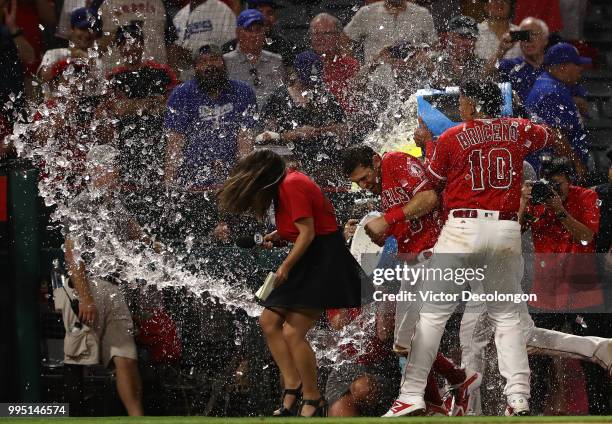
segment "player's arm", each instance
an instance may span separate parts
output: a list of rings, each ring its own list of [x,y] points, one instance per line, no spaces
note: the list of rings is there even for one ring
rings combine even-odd
[[[385,235],[390,226],[402,221],[418,219],[430,212],[438,206],[439,199],[437,193],[433,190],[419,192],[407,203],[400,207],[394,208],[381,217],[371,220],[366,224],[364,229],[373,242],[379,245],[384,244]]]

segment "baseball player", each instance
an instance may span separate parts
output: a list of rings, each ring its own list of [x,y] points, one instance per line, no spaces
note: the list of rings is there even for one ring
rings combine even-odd
[[[397,241],[399,258],[409,265],[415,265],[422,261],[437,239],[441,228],[441,212],[432,184],[418,159],[401,152],[390,152],[381,157],[368,146],[354,146],[344,152],[343,163],[344,173],[362,188],[381,196],[382,209],[385,215],[367,222],[365,229],[372,238],[370,227],[385,226],[386,230],[372,240],[382,246],[386,237],[394,236]],[[471,393],[478,388],[482,380],[480,374],[457,368],[454,364],[442,355],[438,353],[428,377],[423,408],[414,412],[419,414],[436,415],[447,415],[439,395],[434,373],[441,375],[457,390],[458,395],[455,400],[455,411],[466,408]],[[414,301],[396,301],[394,350],[401,356],[409,355],[410,341],[419,315],[420,297],[416,296]],[[401,292],[419,292],[423,281],[418,281],[412,286],[410,280],[401,280]],[[392,217],[400,214],[404,219],[393,220]]]
[[[527,349],[529,354],[536,354],[584,360],[595,363],[607,370],[608,374],[612,376],[612,340],[605,338],[580,336],[536,327],[529,313],[527,304],[522,302],[519,309],[521,327],[527,340]],[[492,323],[488,320],[486,304],[482,302],[469,301],[462,319],[459,334],[462,356],[462,367],[484,374],[485,366],[484,351],[493,334]],[[425,150],[425,163],[427,166],[432,159],[436,144],[432,134],[423,121],[419,118],[419,125],[414,134],[415,143]],[[469,401],[469,405],[461,412],[479,415],[481,411],[479,388],[472,392]],[[523,181],[537,179],[537,175],[529,163],[524,160],[523,165]],[[532,243],[530,239],[523,238],[523,248],[528,244]],[[410,337],[411,333],[403,338]]]
[[[491,264],[481,285],[485,293],[493,294],[497,291],[510,294],[518,293],[523,270],[521,251],[521,232],[517,218],[520,196],[523,159],[529,154],[544,147],[548,139],[547,129],[525,120],[510,118],[494,118],[500,115],[502,102],[501,90],[496,84],[487,82],[469,82],[461,87],[460,113],[464,123],[445,131],[438,141],[428,171],[437,182],[438,190],[444,189],[445,206],[449,211],[448,218],[433,249],[434,255],[427,266],[434,268],[448,269],[471,268]],[[411,343],[406,372],[397,404],[389,412],[389,416],[407,415],[425,408],[423,396],[428,374],[435,357],[446,322],[458,304],[460,299],[452,296],[436,303],[429,299],[425,301]],[[494,325],[500,372],[505,377],[508,411],[513,415],[525,415],[529,413],[528,401],[530,393],[526,341],[520,326],[519,309],[510,301],[487,302],[488,315]],[[433,293],[457,294],[463,289],[460,285],[439,280],[427,281],[427,288]],[[370,225],[370,231],[374,240],[386,231],[385,225]],[[406,218],[397,213],[386,216],[389,224]],[[436,193],[429,189],[427,196],[429,202],[435,202]],[[479,281],[473,280],[470,285],[478,290]]]

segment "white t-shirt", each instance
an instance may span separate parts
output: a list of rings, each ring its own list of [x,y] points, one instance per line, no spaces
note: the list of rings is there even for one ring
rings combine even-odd
[[[495,33],[489,28],[489,24],[485,21],[478,24],[479,35],[476,43],[475,52],[476,56],[485,60],[489,60],[496,52],[499,46],[500,42]],[[505,59],[510,59],[523,56],[519,43],[518,42],[502,57]],[[510,31],[517,31],[521,29],[517,26],[511,23],[510,27]]]
[[[165,42],[166,14],[165,8],[162,0],[105,0],[99,10],[99,13],[103,21],[103,29],[105,33],[108,32],[113,36],[119,26],[129,25],[131,21],[142,21],[145,44],[144,54],[146,60],[152,60],[163,64],[167,63],[166,46]],[[118,52],[114,51],[105,60],[107,69],[113,69],[119,62],[119,57]]]
[[[38,75],[43,67],[50,67],[58,61],[71,57],[70,48],[59,48],[57,49],[52,49],[45,52],[42,58],[41,63],[37,71]],[[95,86],[95,94],[101,94],[104,89],[104,69],[102,61],[99,57],[94,57],[95,65],[90,67],[91,74],[94,80],[98,82]],[[43,84],[43,91],[46,95],[48,92],[48,87]],[[96,50],[90,50],[90,53],[96,54]]]
[[[177,32],[177,44],[195,54],[203,45],[210,44],[214,44],[222,47],[225,43],[234,39],[236,35],[236,18],[231,9],[225,4],[218,0],[208,0],[191,11],[189,4],[179,11],[173,19],[173,23]]]
[[[366,61],[370,61],[374,57],[384,48],[404,41],[415,43],[426,43],[432,46],[437,42],[437,35],[431,14],[427,9],[408,1],[406,10],[396,15],[391,14],[385,7],[383,1],[362,7],[343,30],[351,40],[358,41],[363,40]]]
[[[86,0],[64,0],[64,1],[60,15],[58,25],[56,31],[56,36],[64,39],[68,39],[70,35],[70,19],[72,12],[76,9],[80,8],[85,7]]]

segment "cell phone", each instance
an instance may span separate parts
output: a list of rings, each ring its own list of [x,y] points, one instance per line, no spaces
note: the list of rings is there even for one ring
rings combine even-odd
[[[512,42],[523,41],[530,41],[531,38],[531,34],[529,30],[520,30],[518,31],[510,31],[511,40]]]

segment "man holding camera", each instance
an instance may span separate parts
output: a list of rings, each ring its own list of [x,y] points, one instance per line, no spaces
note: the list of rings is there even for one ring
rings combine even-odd
[[[569,159],[562,157],[553,159],[542,167],[546,180],[526,183],[523,187],[519,215],[520,223],[531,228],[536,256],[532,292],[539,297],[529,305],[543,313],[532,315],[537,327],[563,331],[567,325],[575,335],[607,337],[605,316],[599,313],[603,305],[603,292],[598,278],[595,251],[595,237],[599,227],[599,203],[597,193],[592,190],[572,185],[570,178],[574,173]],[[606,397],[607,378],[603,370],[591,364],[583,363],[586,379],[591,414],[607,413],[610,405]],[[531,367],[535,374],[547,371],[551,363],[549,358],[533,359],[539,362]],[[545,379],[534,375],[532,382],[546,384]]]

